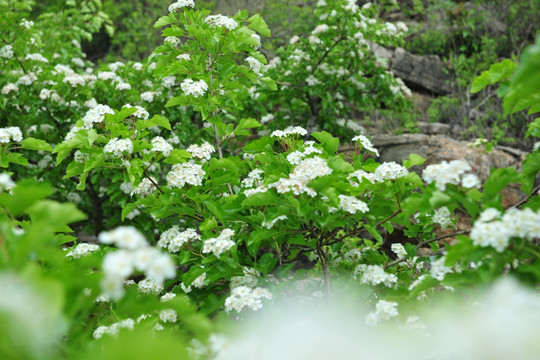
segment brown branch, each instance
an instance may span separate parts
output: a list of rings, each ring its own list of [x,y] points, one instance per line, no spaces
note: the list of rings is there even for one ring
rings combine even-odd
[[[143,173],[146,178],[162,193],[160,194],[164,194],[164,192],[154,180],[147,174],[146,170],[143,170]]]

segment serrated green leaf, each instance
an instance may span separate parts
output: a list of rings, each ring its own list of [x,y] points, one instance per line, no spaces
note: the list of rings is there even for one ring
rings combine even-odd
[[[50,144],[43,140],[29,137],[24,139],[21,142],[21,146],[23,149],[36,150],[46,151],[51,152],[52,148]]]

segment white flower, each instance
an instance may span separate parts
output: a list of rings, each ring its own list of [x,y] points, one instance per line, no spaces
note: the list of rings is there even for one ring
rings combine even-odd
[[[362,135],[357,135],[359,136],[355,136],[352,140],[353,142],[357,142],[365,149],[370,152],[375,153],[379,157],[379,153],[377,149],[373,147],[372,143],[371,142],[366,136]]]
[[[228,250],[235,245],[234,241],[231,239],[234,234],[234,231],[226,228],[222,231],[218,237],[205,240],[203,244],[203,248],[202,253],[208,253],[212,252],[214,255],[219,257],[222,253]]]
[[[78,259],[82,257],[83,256],[96,251],[99,250],[99,246],[95,244],[81,243],[80,243],[73,249],[66,254],[66,257],[73,257],[74,259]]]
[[[166,309],[161,311],[160,310],[159,317],[163,322],[171,322],[173,323],[177,321],[177,314],[174,310],[170,309]]]
[[[7,127],[5,128],[0,128],[0,143],[8,143],[12,141],[14,142],[18,142],[22,141],[23,138],[22,133],[19,127]]]
[[[404,177],[408,175],[408,170],[404,167],[394,162],[385,162],[379,166],[375,171],[375,176],[380,179],[385,180],[396,180],[399,178]]]
[[[171,258],[166,254],[162,253],[155,258],[151,263],[146,271],[147,276],[159,282],[163,281],[165,279],[169,278],[173,278],[176,274],[176,268]]]
[[[30,60],[46,63],[50,62],[44,56],[38,53],[33,53],[35,54],[28,54],[25,56],[25,60]]]
[[[233,19],[223,15],[219,14],[220,15],[213,15],[209,16],[205,19],[205,23],[206,23],[213,27],[224,27],[231,31],[238,27],[238,23]]]
[[[166,177],[169,185],[175,187],[182,188],[186,183],[191,185],[198,186],[202,185],[202,181],[206,172],[202,170],[202,166],[197,164],[191,163],[183,163],[181,164],[175,164],[169,172]]]
[[[398,258],[406,258],[408,255],[403,245],[399,243],[393,243],[391,246],[391,251],[395,253],[396,254]]]
[[[7,173],[1,173],[0,176],[0,192],[1,192],[5,190],[10,190],[15,187],[16,184],[15,184]]]
[[[181,83],[181,87],[185,94],[188,95],[192,95],[196,98],[197,98],[204,95],[208,88],[208,86],[204,80],[194,81],[192,79],[188,78]]]
[[[176,78],[173,76],[167,76],[162,79],[162,85],[167,88],[170,88],[174,86],[176,82]],[[154,62],[153,64],[155,64]]]
[[[369,211],[369,209],[366,203],[352,196],[340,195],[339,194],[340,203],[339,205],[341,209],[348,212],[352,214],[356,214],[358,210],[359,211],[363,213],[365,213]]]
[[[151,278],[145,278],[138,283],[138,291],[144,294],[159,294],[164,289],[164,285],[162,281],[157,281]]]
[[[111,252],[105,255],[103,262],[103,269],[108,279],[124,279],[128,277],[133,273],[134,267],[133,260],[130,252],[126,250],[118,250],[120,251]]]
[[[113,244],[120,248],[125,249],[133,250],[148,246],[147,242],[143,235],[133,227],[129,226],[121,226],[111,231],[105,232],[100,233],[98,237],[99,241],[105,244]]]
[[[14,54],[13,49],[11,44],[7,44],[9,45],[6,45],[1,48],[0,49],[0,58],[3,58],[10,59],[14,57]]]
[[[248,62],[249,65],[251,70],[255,71],[253,72],[259,75],[261,74],[261,70],[263,66],[261,62],[258,60],[250,56],[250,57],[245,58],[245,61]]]
[[[453,226],[452,220],[451,218],[451,214],[447,207],[442,207],[438,209],[436,209],[432,219],[434,223],[436,223],[440,225],[442,229],[449,228]]]
[[[156,93],[151,91],[148,91],[141,93],[140,97],[142,101],[151,102],[153,102],[154,98],[156,94]]]
[[[123,139],[113,138],[105,145],[104,150],[105,153],[112,153],[117,157],[121,157],[125,154],[131,154],[133,151],[133,144],[130,139]]]
[[[11,83],[9,83],[3,87],[1,92],[5,95],[6,94],[8,94],[13,91],[13,92],[17,92],[19,89],[16,84]]]
[[[180,9],[184,7],[189,7],[193,8],[194,6],[195,5],[193,0],[178,0],[170,5],[168,9],[169,12],[171,13],[178,9]]]
[[[210,143],[206,142],[203,143],[203,144],[199,146],[194,144],[189,146],[186,150],[191,153],[192,156],[200,160],[207,161],[205,160],[210,160],[211,156],[211,154],[215,152],[215,148]]]
[[[160,152],[164,155],[162,156],[168,157],[171,153],[173,149],[172,145],[167,142],[166,140],[159,136],[158,136],[152,139],[152,151],[156,152]]]

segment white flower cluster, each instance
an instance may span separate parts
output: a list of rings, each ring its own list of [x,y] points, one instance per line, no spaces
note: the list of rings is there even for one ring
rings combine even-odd
[[[268,300],[272,299],[272,294],[266,289],[258,287],[252,288],[245,286],[238,286],[231,289],[231,295],[228,296],[225,301],[225,310],[229,312],[234,309],[236,312],[240,312],[247,308],[255,311],[262,308],[263,305],[262,300],[263,298]]]
[[[148,91],[141,93],[140,97],[142,101],[151,102],[153,102],[154,98],[156,95],[156,93],[151,91]]]
[[[45,63],[49,63],[48,59],[47,59],[42,55],[38,53],[33,53],[35,54],[28,54],[25,56],[25,60],[31,60]]]
[[[169,12],[171,13],[178,9],[185,7],[192,7],[193,9],[194,5],[195,5],[193,0],[178,0],[170,5],[168,8]]]
[[[195,158],[205,161],[210,160],[211,156],[211,154],[215,152],[215,150],[214,146],[207,142],[204,142],[203,144],[199,146],[194,144],[189,146],[186,150]]]
[[[382,320],[387,320],[391,318],[399,315],[397,308],[399,303],[383,300],[379,300],[376,305],[376,311],[368,314],[366,317],[366,325],[371,326],[375,326]]]
[[[34,22],[30,20],[23,18],[20,23],[20,26],[25,27],[23,28],[30,29],[34,24]]]
[[[352,186],[358,187],[359,183],[355,181],[352,180],[352,178],[356,178],[360,183],[364,177],[365,178],[373,184],[383,181],[379,177],[372,173],[369,173],[363,170],[357,170],[349,174],[347,178]]]
[[[446,260],[446,256],[445,255],[431,262],[431,266],[430,273],[431,277],[440,281],[444,280],[445,275],[452,272],[451,268],[446,266],[445,264]]]
[[[339,195],[340,202],[339,207],[343,210],[348,212],[352,214],[356,214],[358,210],[359,211],[363,213],[365,213],[369,211],[369,209],[366,203],[356,198],[357,197],[343,195]]]
[[[155,183],[157,183],[156,179],[152,177],[151,176],[152,181],[146,177],[141,180],[141,181],[135,189],[131,189],[127,192],[131,195],[135,194],[138,195],[145,196],[152,193],[156,188],[154,184]]]
[[[202,185],[202,181],[205,174],[206,174],[201,165],[187,162],[189,163],[175,164],[168,173],[166,177],[169,185],[175,187],[182,188],[186,183],[191,185],[198,186]]]
[[[134,319],[129,318],[113,324],[109,326],[100,326],[94,330],[93,335],[94,339],[99,339],[106,334],[111,336],[115,336],[119,333],[120,329],[124,329],[133,330],[135,323]]]
[[[200,288],[204,287],[204,282],[206,278],[206,273],[203,273],[194,280],[193,281],[191,284],[186,287],[184,283],[182,281],[181,286],[182,290],[186,293],[190,293],[191,292],[193,288]]]
[[[540,238],[540,211],[535,212],[528,208],[522,209],[513,208],[507,211],[502,215],[497,209],[489,208],[482,212],[479,218],[474,224],[469,235],[473,241],[473,244],[484,247],[491,246],[495,248],[498,252],[503,252],[509,244],[511,238],[516,237],[529,239]]]
[[[168,143],[165,139],[159,136],[152,138],[152,151],[156,152],[160,152],[164,155],[162,156],[168,157],[171,153],[173,149],[172,145]]]
[[[219,257],[221,253],[225,252],[235,245],[234,241],[230,238],[235,234],[234,230],[226,228],[226,229],[222,230],[219,236],[215,238],[211,238],[204,241],[202,252],[204,253],[208,253],[212,252],[215,256]]]
[[[305,136],[308,132],[303,128],[299,126],[295,126],[293,127],[289,127],[284,130],[276,130],[272,132],[271,137],[284,138],[290,136],[297,136],[297,135],[301,136]]]
[[[394,287],[397,283],[398,277],[394,274],[390,274],[385,272],[383,267],[378,265],[373,265],[359,264],[355,269],[354,273],[354,277],[357,278],[358,274],[363,273],[359,281],[364,284],[375,285],[383,284],[389,287]]]
[[[200,97],[198,96],[203,96],[208,89],[208,86],[204,80],[194,81],[190,78],[186,78],[181,84],[182,92],[183,90],[186,95],[192,95],[196,98]]]
[[[308,86],[314,86],[320,83],[320,82],[315,76],[311,75],[309,75],[305,80]]]
[[[254,186],[261,186],[263,178],[262,179],[263,170],[259,169],[254,169],[249,173],[247,177],[242,180],[242,187],[248,188],[252,188]]]
[[[315,191],[307,186],[308,182],[318,177],[328,175],[332,173],[332,169],[330,168],[325,160],[317,156],[303,160],[295,167],[295,168],[288,178],[281,178],[276,182],[269,185],[270,187],[274,187],[278,193],[285,193],[291,191],[296,195],[299,195],[305,193],[313,197],[317,194]]]
[[[104,150],[105,154],[110,153],[117,157],[121,157],[125,154],[131,154],[133,151],[133,142],[129,139],[123,139],[113,138],[105,145]]]
[[[144,272],[147,277],[158,283],[162,282],[167,278],[171,278],[175,276],[176,272],[175,266],[169,255],[162,253],[154,247],[150,247],[143,235],[132,227],[121,226],[110,232],[102,232],[99,237],[100,242],[117,246],[120,250],[108,253],[104,258],[103,263],[103,269],[105,276],[101,284],[103,293],[114,299],[118,299],[122,297],[124,293],[124,281],[136,270]]]
[[[146,109],[138,105],[133,106],[129,104],[126,104],[122,107],[125,108],[133,108],[138,109],[130,116],[134,116],[140,119],[144,119],[145,120],[149,118],[149,114]]]
[[[436,209],[434,214],[432,218],[433,222],[436,223],[440,225],[442,229],[454,227],[453,226],[450,210],[446,207],[442,207],[438,209]]]
[[[258,60],[253,57],[250,56],[250,57],[245,58],[245,61],[248,62],[249,65],[251,70],[255,71],[253,72],[259,75],[261,74],[261,70],[263,66],[263,64]]]
[[[229,17],[220,14],[218,15],[212,15],[208,16],[205,20],[205,23],[209,24],[209,25],[214,27],[216,26],[220,27],[224,27],[231,31],[238,27],[238,23],[233,19]]]
[[[1,91],[4,95],[8,94],[13,91],[13,92],[17,92],[19,90],[18,86],[12,83],[9,83],[3,87]]]
[[[398,258],[404,258],[408,257],[408,255],[403,245],[399,243],[393,243],[391,246],[391,251],[395,253]]]
[[[114,114],[114,111],[107,105],[97,104],[90,108],[85,114],[82,120],[84,124],[83,127],[84,129],[88,129],[92,128],[94,123],[101,123],[104,119],[106,114]]]
[[[263,222],[261,226],[266,228],[269,229],[273,228],[273,227],[277,221],[284,220],[288,219],[286,215],[281,215],[268,222],[264,221]]]
[[[181,232],[178,226],[174,226],[162,233],[159,240],[157,244],[160,248],[164,249],[167,248],[171,252],[175,253],[180,251],[181,247],[186,243],[192,241],[200,240],[201,238],[199,234],[197,234],[196,230],[192,228],[189,228]]]
[[[329,26],[325,24],[320,24],[313,29],[311,33],[313,35],[317,35],[317,34],[326,32],[329,30]]]
[[[148,278],[146,278],[142,280],[137,284],[139,292],[145,294],[154,294],[156,295],[160,293],[164,290],[164,285],[163,281],[157,281],[151,278],[146,277]]]
[[[10,59],[14,57],[14,54],[13,49],[11,43],[0,48],[0,57],[3,58]]]
[[[377,149],[373,147],[372,143],[371,142],[366,136],[362,135],[358,135],[358,136],[353,137],[352,141],[355,142],[359,143],[359,145],[368,151],[373,153],[379,156],[379,153]]]
[[[81,243],[80,243],[73,249],[66,254],[66,257],[73,257],[74,259],[78,259],[88,254],[96,251],[99,250],[99,246],[97,244]]]
[[[167,43],[173,46],[173,47],[177,47],[180,43],[181,42],[179,37],[173,36],[169,36],[164,39],[164,43]]]
[[[16,80],[16,85],[24,85],[28,86],[32,84],[33,82],[37,80],[37,76],[33,73],[28,73],[18,78],[17,82]]]
[[[385,162],[376,168],[374,175],[378,178],[383,180],[381,181],[388,180],[396,180],[399,178],[404,177],[408,175],[408,171],[405,167],[394,162]]]
[[[160,302],[167,302],[175,298],[176,297],[176,293],[169,292],[167,293],[166,293],[160,298]]]
[[[22,133],[19,127],[12,127],[0,128],[0,143],[8,143],[12,141],[14,142],[18,142],[22,140],[23,138]]]
[[[15,183],[7,173],[3,173],[1,174],[0,175],[0,193],[5,190],[10,190],[14,188],[16,184]]]
[[[305,156],[315,153],[322,154],[322,151],[314,146],[316,142],[312,141],[306,141],[304,144],[304,150],[302,151],[295,151],[287,155],[287,159],[290,163],[294,165],[298,165]]]
[[[465,174],[472,169],[469,164],[460,160],[453,160],[449,162],[445,161],[441,162],[443,163],[430,165],[426,167],[422,174],[422,178],[429,184],[435,182],[436,186],[439,190],[444,191],[447,184],[453,184],[457,185],[461,182],[462,185],[467,188],[478,187],[480,182],[477,176],[473,174]]]
[[[265,124],[274,120],[274,115],[270,113],[262,117],[261,116],[260,122],[261,124]]]
[[[175,76],[167,76],[162,79],[162,85],[167,88],[170,88],[174,86],[176,82],[176,80]]]
[[[161,311],[160,310],[159,317],[163,322],[169,322],[173,323],[177,321],[177,314],[174,310],[170,309],[166,309]]]

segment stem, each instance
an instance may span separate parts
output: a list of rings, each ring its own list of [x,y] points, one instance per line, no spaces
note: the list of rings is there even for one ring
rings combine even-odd
[[[146,169],[144,169],[143,172],[144,176],[162,193],[160,194],[164,194],[164,192],[154,180],[147,174]]]
[[[457,232],[449,234],[439,236],[429,240],[425,241],[422,242],[417,245],[418,248],[430,243],[440,240],[452,237],[458,235],[466,234],[470,231],[457,231]]]

